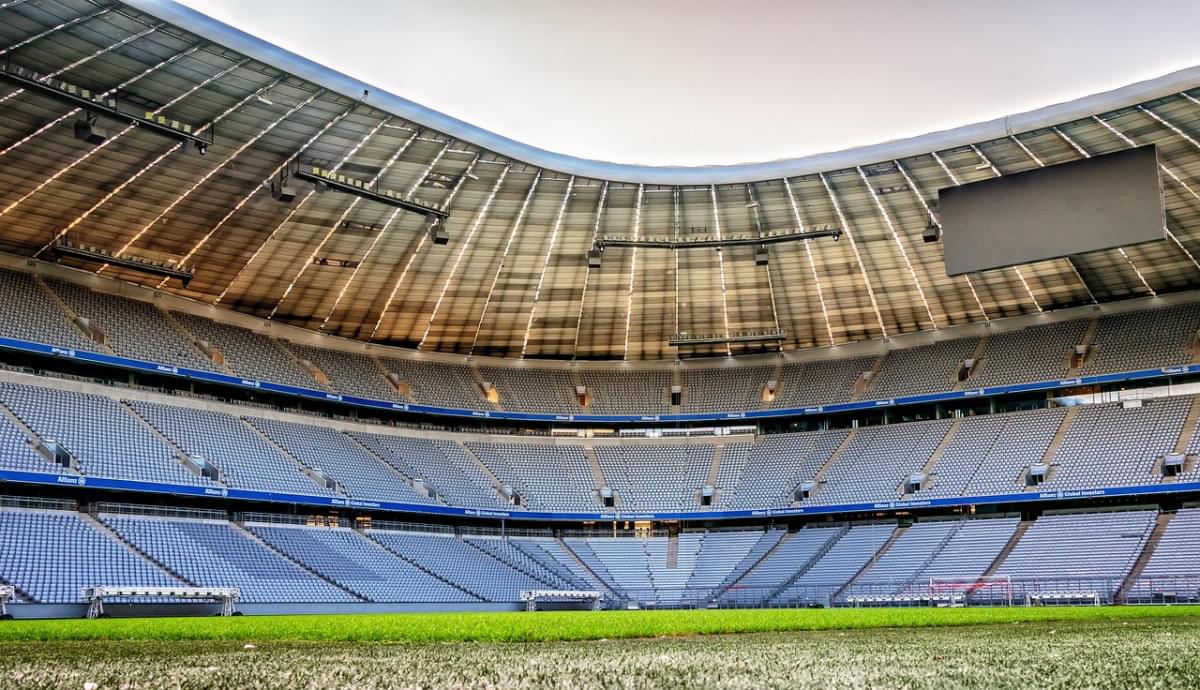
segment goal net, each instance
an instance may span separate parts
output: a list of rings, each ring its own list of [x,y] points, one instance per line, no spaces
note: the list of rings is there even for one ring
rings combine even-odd
[[[995,575],[964,578],[930,578],[929,589],[931,595],[959,601],[964,604],[1009,605],[1013,603],[1011,578],[1006,575]]]

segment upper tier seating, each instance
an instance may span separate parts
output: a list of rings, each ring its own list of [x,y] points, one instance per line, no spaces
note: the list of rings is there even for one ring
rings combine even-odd
[[[175,457],[172,449],[120,404],[110,398],[46,388],[5,383],[0,385],[0,401],[44,440],[56,440],[76,458],[81,473],[85,475],[144,481],[216,487],[220,486],[188,471]]]
[[[756,366],[738,366],[710,368],[682,368],[682,412],[714,412],[757,409],[763,406],[763,390],[772,372],[772,367]]]
[[[872,381],[865,399],[877,399],[931,392],[938,392],[952,389],[956,381],[956,375],[963,361],[970,357],[979,342],[979,338],[960,338],[923,346],[889,351],[885,357],[878,375]]]
[[[1070,351],[1081,342],[1089,322],[1083,318],[1063,323],[1032,327],[1012,332],[990,334],[978,374],[970,378],[964,385],[969,388],[981,388],[1063,378],[1066,374]]]
[[[0,509],[0,581],[11,584],[38,603],[72,603],[82,601],[81,587],[119,585],[177,587],[184,584],[127,550],[76,512],[8,509]]]
[[[285,346],[300,360],[306,360],[327,376],[329,388],[341,394],[361,397],[377,400],[404,402],[404,398],[387,379],[387,373],[369,354],[314,347],[287,342]]]
[[[771,407],[775,409],[790,409],[848,401],[853,393],[854,385],[864,372],[869,371],[877,358],[872,356],[848,359],[818,360],[801,363],[788,363],[783,366],[780,377],[780,386]]]
[[[176,445],[192,456],[200,456],[213,463],[221,470],[224,483],[233,488],[317,495],[332,495],[330,491],[314,482],[293,460],[268,443],[243,421],[226,413],[129,400],[128,405]]]
[[[668,414],[671,410],[670,403],[671,372],[663,369],[597,370],[581,369],[578,373],[590,396],[589,413],[599,415],[623,415],[627,414],[646,415]]]
[[[395,402],[408,401],[442,407],[478,410],[494,409],[562,414],[656,415],[670,413],[671,368],[577,368],[577,378],[567,369],[481,365],[479,375],[471,363],[425,360],[382,348],[375,355],[289,343],[261,332],[178,311],[164,313],[150,303],[90,289],[71,282],[50,278],[51,290],[30,274],[0,269],[0,286],[9,297],[0,320],[0,336],[83,350],[104,351],[104,346],[89,339],[71,319],[71,311],[94,322],[117,354],[167,365],[212,371],[228,369],[246,378]],[[971,336],[887,352],[867,390],[855,395],[856,382],[880,360],[876,356],[783,363],[771,409],[800,408],[850,401],[880,399],[955,389],[958,366],[975,351],[980,338]],[[1148,369],[1191,363],[1200,319],[1200,302],[1160,308],[1099,317],[1090,355],[1079,374],[1088,375]],[[971,388],[1060,379],[1066,372],[1069,351],[1086,337],[1087,318],[988,336],[978,372],[960,385]],[[733,412],[763,408],[763,389],[775,367],[752,363],[738,366],[676,366],[683,384],[683,412]],[[480,381],[494,382],[500,397],[495,407],[485,396]],[[575,390],[576,378],[588,388],[588,409],[581,408]],[[224,366],[214,363],[205,352],[210,344],[224,356]],[[325,382],[304,366],[305,360],[329,379]],[[394,372],[404,395],[386,378]]]
[[[261,333],[181,312],[172,312],[172,316],[199,340],[207,342],[221,352],[227,366],[241,376],[248,378],[312,389],[320,388],[312,375],[305,371],[288,355],[279,342]]]
[[[1102,317],[1092,343],[1095,353],[1080,371],[1083,376],[1185,364],[1193,361],[1192,346],[1200,324],[1200,304],[1187,304],[1167,308],[1113,315]]]
[[[119,355],[131,358],[179,367],[217,372],[216,366],[193,345],[190,337],[163,312],[149,303],[99,292],[70,283],[52,280],[47,283],[77,315],[89,319],[105,333],[107,344]]]
[[[415,402],[426,405],[460,409],[486,410],[491,408],[468,366],[434,361],[419,361],[379,355],[379,361],[387,371],[395,374],[409,385]]]
[[[72,323],[68,315],[55,300],[51,293],[31,275],[0,269],[0,293],[5,297],[0,302],[0,336],[69,348],[94,351],[100,351],[99,345],[85,337],[82,331]]]
[[[479,366],[480,377],[495,386],[499,394],[501,406],[506,410],[526,412],[560,414],[574,414],[582,412],[570,372],[560,369],[520,368]]]
[[[229,523],[222,521],[103,515],[102,520],[124,539],[195,586],[208,587],[240,587],[241,601],[253,603],[358,602],[355,596],[311,574]],[[106,584],[135,584],[121,580]]]

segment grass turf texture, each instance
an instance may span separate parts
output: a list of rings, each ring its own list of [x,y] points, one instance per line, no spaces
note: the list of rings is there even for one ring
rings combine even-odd
[[[1125,614],[1094,619],[1048,608],[1047,614],[1065,614],[1062,619],[962,627],[878,628],[650,639],[496,643],[488,642],[408,643],[301,641],[262,641],[249,648],[241,641],[192,642],[180,640],[4,642],[0,656],[0,688],[247,688],[258,687],[449,688],[482,687],[503,690],[519,688],[752,688],[867,687],[871,688],[1194,687],[1200,672],[1200,620],[1179,609],[1140,610],[1141,618]],[[527,617],[549,623],[555,617],[538,615]],[[355,618],[368,625],[375,617]],[[105,626],[125,621],[100,621]]]
[[[1119,621],[1151,617],[1156,619],[1189,618],[1200,619],[1200,606],[1154,607],[1115,607],[802,609],[659,611],[608,611],[401,614],[248,617],[67,620],[19,620],[0,623],[0,643],[21,640],[148,640],[313,641],[437,642],[543,642],[789,631],[936,627],[1043,621]]]

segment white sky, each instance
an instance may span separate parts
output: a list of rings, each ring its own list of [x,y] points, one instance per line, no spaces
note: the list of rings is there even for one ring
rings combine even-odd
[[[183,0],[185,4],[304,56],[432,108],[503,135],[559,153],[626,163],[696,165],[768,160],[834,150],[928,132],[1055,103],[1200,64],[1200,3],[1195,0],[888,0],[728,0],[424,0]]]

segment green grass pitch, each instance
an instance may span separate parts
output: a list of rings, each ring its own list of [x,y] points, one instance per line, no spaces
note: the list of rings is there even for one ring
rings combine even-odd
[[[1068,608],[648,611],[376,615],[26,621],[0,622],[0,688],[141,688],[342,687],[365,688],[550,688],[1047,687],[1195,687],[1200,681],[1200,607],[1129,607]]]

